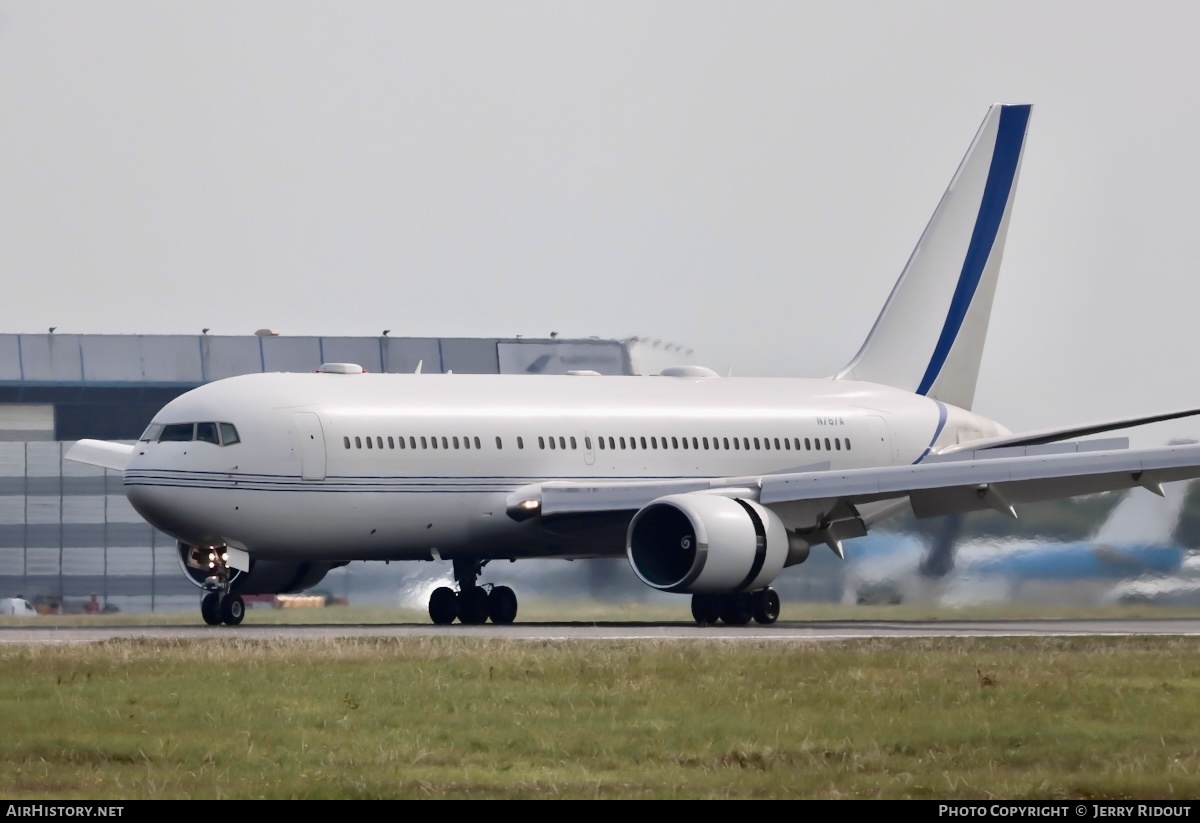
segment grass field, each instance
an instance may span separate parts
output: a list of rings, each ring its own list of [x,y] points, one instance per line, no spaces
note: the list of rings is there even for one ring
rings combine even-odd
[[[734,643],[710,641],[527,642],[461,638],[246,641],[229,634],[200,641],[122,641],[64,646],[0,646],[0,796],[11,798],[273,797],[278,798],[532,797],[790,798],[794,797],[1027,798],[1193,798],[1200,795],[1200,639],[1166,638],[882,640],[838,643]]]

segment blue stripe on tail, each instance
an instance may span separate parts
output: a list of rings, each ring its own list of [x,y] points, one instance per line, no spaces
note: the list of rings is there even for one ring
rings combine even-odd
[[[995,147],[976,223],[945,323],[926,372],[917,389],[918,393],[926,396],[942,369],[964,321],[996,239],[1015,176],[1031,110],[1031,105],[1005,106],[1001,111]]]

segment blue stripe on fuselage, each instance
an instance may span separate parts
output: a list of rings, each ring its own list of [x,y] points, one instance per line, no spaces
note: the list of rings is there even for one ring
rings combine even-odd
[[[917,389],[918,394],[926,395],[940,373],[962,326],[994,244],[1012,188],[1031,110],[1029,105],[1002,107],[992,160],[976,223],[945,323],[926,372]]]

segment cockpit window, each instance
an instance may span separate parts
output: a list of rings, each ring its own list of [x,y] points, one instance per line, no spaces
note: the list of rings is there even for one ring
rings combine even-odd
[[[225,422],[201,422],[197,423],[165,424],[151,423],[140,440],[146,442],[184,442],[197,441],[226,446],[239,443],[240,439],[234,424]]]
[[[160,442],[185,442],[193,440],[194,428],[194,424],[189,423],[185,424],[172,424],[164,426],[161,434],[159,438]]]

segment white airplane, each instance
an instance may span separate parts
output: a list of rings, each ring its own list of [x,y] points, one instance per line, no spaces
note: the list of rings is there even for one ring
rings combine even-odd
[[[1017,434],[971,409],[1031,108],[1027,105],[994,105],[988,113],[861,349],[840,373],[824,379],[722,377],[698,366],[669,369],[656,376],[367,374],[354,364],[327,364],[313,373],[258,373],[214,381],[167,403],[136,445],[82,439],[66,457],[123,472],[127,499],[148,522],[177,539],[184,572],[205,589],[200,612],[209,624],[242,622],[243,594],[292,592],[314,585],[330,568],[356,560],[451,560],[458,591],[442,586],[429,597],[429,614],[434,623],[510,623],[517,614],[517,598],[509,587],[478,585],[481,568],[492,560],[626,556],[637,578],[657,590],[690,594],[698,622],[774,623],[780,598],[769,586],[783,568],[802,562],[821,543],[842,555],[842,541],[909,507],[922,517],[970,511],[1141,485],[1157,492],[1162,482],[1200,477],[1200,446],[1129,450],[1126,443],[1063,442],[1075,437],[1200,413],[1198,409]]]

